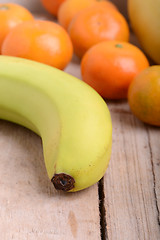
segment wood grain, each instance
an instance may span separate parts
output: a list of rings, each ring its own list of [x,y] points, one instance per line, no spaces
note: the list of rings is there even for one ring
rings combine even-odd
[[[72,194],[59,193],[54,189],[47,176],[44,164],[41,140],[40,138],[29,130],[11,123],[0,120],[0,189],[0,238],[4,240],[8,240],[12,239],[17,240],[47,240],[86,239],[100,239],[99,209],[97,184],[87,190]]]
[[[157,210],[157,220],[160,226],[160,130],[157,128],[152,127],[147,127],[148,139],[149,143],[150,157],[152,166],[153,180],[153,187],[155,199],[155,203]]]
[[[150,127],[142,123],[133,116],[130,111],[127,103],[123,102],[119,103],[109,103],[113,124],[113,146],[110,164],[105,176],[105,197],[106,218],[108,234],[108,240],[122,240],[126,239],[133,240],[148,240],[152,239],[156,240],[160,239],[159,212],[159,197],[160,175],[157,166],[160,160],[160,129],[156,128]]]

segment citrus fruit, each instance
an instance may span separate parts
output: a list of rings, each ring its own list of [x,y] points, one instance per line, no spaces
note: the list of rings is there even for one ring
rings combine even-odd
[[[58,10],[60,6],[65,0],[41,0],[41,2],[43,6],[48,12],[56,17],[57,17]]]
[[[82,57],[87,50],[92,46],[102,41],[109,40],[115,40],[128,41],[129,37],[129,29],[128,24],[123,15],[106,1],[105,2],[101,2],[85,9],[75,16],[69,25],[68,30],[70,36],[72,41],[75,53],[77,56]]]
[[[17,4],[11,3],[1,3],[0,6],[0,53],[1,51],[1,47],[4,39],[11,29],[15,28],[14,27],[22,22],[30,20],[33,20],[33,17],[31,13],[25,8]]]
[[[134,115],[142,121],[149,124],[157,126],[160,126],[160,65],[154,65],[156,66],[151,66],[144,70],[139,74],[136,76],[132,82],[129,87],[128,94],[128,100],[130,108]]]
[[[85,54],[82,59],[81,63],[81,67],[82,79],[97,91],[102,97],[110,99],[123,99],[127,98],[127,94],[128,88],[131,82],[136,75],[141,71],[149,66],[149,63],[146,57],[140,49],[130,43],[126,42],[117,41],[105,41],[97,44],[90,48]]]
[[[20,24],[16,27],[8,34],[3,43],[2,48],[2,54],[7,55],[30,59],[50,65],[60,69],[64,69],[65,67],[70,61],[72,57],[73,49],[71,41],[67,32],[59,25],[55,23],[50,21],[40,20],[36,20],[34,21],[30,21]]]
[[[58,21],[60,24],[62,26],[67,30],[70,23],[73,18],[81,11],[88,7],[98,3],[98,4],[103,1],[104,2],[106,2],[105,0],[66,0],[68,1],[64,1],[59,8],[58,13]],[[112,7],[116,8],[116,6],[112,3],[108,1],[107,1],[106,6]]]

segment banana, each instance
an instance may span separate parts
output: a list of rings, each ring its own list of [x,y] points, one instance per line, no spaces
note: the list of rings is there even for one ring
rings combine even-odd
[[[106,104],[99,94],[84,82],[62,71],[44,64],[29,60],[20,58],[0,55],[0,118],[22,125],[30,129],[40,136],[42,140],[43,151],[45,164],[49,179],[52,181],[56,189],[71,192],[82,190],[96,183],[104,175],[108,165],[111,153],[112,143],[112,125],[110,113]]]

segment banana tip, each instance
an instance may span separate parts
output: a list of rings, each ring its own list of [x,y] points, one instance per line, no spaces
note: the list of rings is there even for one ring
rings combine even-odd
[[[64,173],[58,173],[60,174],[55,174],[51,180],[51,181],[56,189],[58,190],[67,191],[65,192],[69,191],[74,188],[75,181],[73,177]]]

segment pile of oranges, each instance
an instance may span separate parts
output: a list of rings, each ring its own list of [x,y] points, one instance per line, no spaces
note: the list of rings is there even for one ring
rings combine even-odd
[[[155,125],[160,126],[160,97],[158,98],[160,91],[158,87],[160,84],[157,80],[152,84],[150,76],[157,76],[158,79],[158,75],[150,73],[149,61],[143,52],[137,47],[129,42],[130,38],[130,30],[126,19],[118,9],[115,4],[110,1],[104,0],[39,0],[46,10],[55,17],[56,21],[36,20],[30,11],[19,5],[11,3],[5,4],[0,4],[0,54],[26,58],[47,64],[62,70],[69,64],[74,53],[80,60],[82,80],[88,84],[98,92],[104,99],[127,99],[134,114],[143,121]],[[149,109],[145,106],[151,98],[157,98],[153,101],[159,101],[157,105],[151,103]],[[160,71],[156,68],[152,68],[151,72],[155,72]],[[151,85],[152,85],[152,91],[146,90]],[[144,88],[138,83],[142,81]],[[153,117],[148,117],[151,113]],[[157,95],[154,92],[159,91]],[[144,114],[143,108],[146,109]]]

